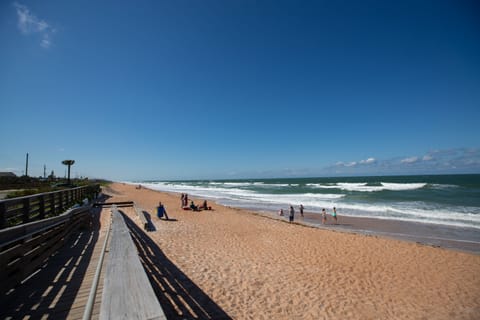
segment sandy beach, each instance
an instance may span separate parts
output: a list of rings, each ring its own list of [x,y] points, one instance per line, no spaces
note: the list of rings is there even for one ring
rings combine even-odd
[[[251,212],[210,203],[214,210],[197,212],[181,210],[180,195],[164,193],[115,182],[103,191],[111,197],[108,201],[134,200],[139,207],[150,214],[155,230],[146,234],[159,250],[144,255],[153,261],[146,269],[153,268],[160,276],[150,279],[159,282],[156,291],[168,318],[208,318],[208,310],[202,315],[203,304],[216,306],[217,315],[210,318],[257,319],[477,319],[480,314],[480,255],[473,254],[398,240],[309,227],[268,218]],[[192,291],[203,292],[195,308],[182,306],[181,303],[193,305],[185,297],[189,290],[185,285],[161,284],[161,274],[173,269],[191,282]],[[154,213],[159,201],[166,205],[170,221],[159,220]],[[132,209],[121,209],[131,221],[140,227],[140,222]],[[168,261],[169,269],[158,266],[163,262]],[[203,199],[193,199],[198,205]],[[164,260],[154,260],[160,256]],[[143,233],[139,227],[136,232]]]

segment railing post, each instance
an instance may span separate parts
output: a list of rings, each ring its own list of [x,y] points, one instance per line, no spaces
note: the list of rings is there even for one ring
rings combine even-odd
[[[5,228],[6,226],[6,213],[7,209],[6,204],[3,200],[1,203],[0,201],[0,229]]]
[[[44,219],[45,217],[45,197],[42,193],[39,198],[39,217],[40,219]]]
[[[58,193],[59,197],[59,212],[61,213],[63,210],[63,191],[61,191]]]
[[[23,213],[22,217],[23,223],[27,223],[29,221],[30,207],[30,199],[29,197],[25,197],[27,198],[23,199]]]
[[[56,214],[56,201],[55,192],[52,192],[50,195],[51,198],[50,203],[50,214],[53,216],[57,215]]]

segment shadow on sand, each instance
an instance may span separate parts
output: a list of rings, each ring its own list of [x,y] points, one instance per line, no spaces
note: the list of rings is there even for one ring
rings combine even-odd
[[[37,319],[43,318],[56,319],[65,319],[69,313],[83,281],[97,241],[99,236],[100,224],[99,219],[101,208],[92,208],[91,213],[91,223],[89,228],[82,228],[72,234],[65,244],[54,254],[27,280],[8,293],[0,295],[0,319],[22,319],[26,318]]]
[[[231,319],[231,317],[224,311],[205,293],[179,269],[169,260],[155,242],[127,216],[123,214],[126,223],[132,233],[132,237],[138,249],[139,255],[156,295],[165,313],[167,319]]]
[[[154,232],[152,231],[156,231],[156,227],[153,222],[152,222],[150,213],[148,213],[148,212],[144,210],[142,211],[146,219],[148,224],[147,227],[147,231]],[[125,215],[124,216],[125,218]]]

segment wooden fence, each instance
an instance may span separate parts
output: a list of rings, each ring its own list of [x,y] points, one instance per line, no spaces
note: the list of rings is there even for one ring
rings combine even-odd
[[[91,185],[58,191],[4,200],[0,201],[0,229],[6,228],[12,226],[56,216],[62,213],[67,209],[71,207],[76,203],[80,203],[84,198],[95,198],[98,194],[100,190],[100,185]]]

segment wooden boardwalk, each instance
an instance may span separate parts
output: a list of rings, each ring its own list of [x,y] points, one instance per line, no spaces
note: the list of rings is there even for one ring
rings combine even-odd
[[[14,290],[5,295],[0,296],[0,319],[82,319],[87,302],[107,231],[110,226],[110,219],[101,219],[105,222],[100,223],[100,209],[96,209],[93,214],[92,223],[89,229],[80,230],[53,256],[33,275]],[[102,272],[93,310],[92,319],[99,319],[103,282],[103,272]],[[110,215],[110,209],[103,209],[102,215]],[[103,263],[105,264],[109,257],[106,257]]]
[[[111,208],[96,208],[94,214],[90,228],[79,230],[57,253],[50,257],[38,271],[20,285],[6,295],[0,295],[0,320],[5,319],[82,319],[85,310],[107,232],[110,228],[111,220]],[[143,224],[133,208],[121,209],[125,213],[124,218],[133,241],[138,251],[138,255],[157,299],[160,304],[167,319],[231,319],[227,313],[223,310],[173,263],[168,258],[151,238],[143,231]],[[105,274],[108,270],[107,266],[111,257],[107,249],[103,265],[91,319],[99,319],[101,315],[101,306]],[[110,248],[109,242],[106,248]]]

